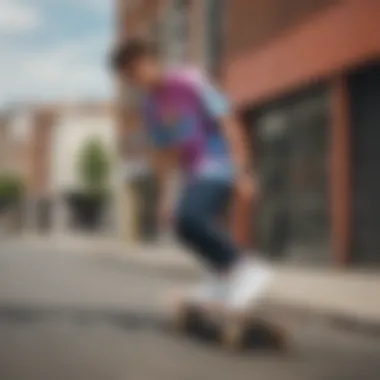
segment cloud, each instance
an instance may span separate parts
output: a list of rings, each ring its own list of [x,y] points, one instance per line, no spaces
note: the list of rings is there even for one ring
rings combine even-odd
[[[0,33],[4,35],[15,34],[27,32],[34,30],[39,27],[42,23],[43,19],[41,10],[36,7],[29,4],[19,2],[18,0],[1,0],[0,5]]]
[[[0,0],[0,47],[1,51],[0,70],[0,107],[15,103],[22,103],[72,101],[84,99],[100,99],[109,98],[113,93],[112,80],[109,75],[106,65],[106,60],[113,38],[112,8],[113,0]]]
[[[113,7],[115,2],[116,4],[116,1],[112,0],[79,0],[81,1],[77,1],[87,8],[96,11],[109,11],[114,8]]]
[[[53,49],[48,49],[13,51],[5,52],[5,59],[0,62],[0,80],[2,84],[0,88],[0,103],[25,102],[39,102],[74,101],[85,99],[104,99],[112,96],[112,81],[106,69],[106,56],[109,44],[108,39],[101,35],[89,38],[85,38],[74,41],[69,41],[64,44]]]

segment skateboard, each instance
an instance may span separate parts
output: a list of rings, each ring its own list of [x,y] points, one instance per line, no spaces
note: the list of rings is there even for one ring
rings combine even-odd
[[[215,304],[199,305],[184,299],[178,301],[174,313],[173,328],[179,333],[198,337],[208,341],[214,341],[231,351],[239,351],[250,348],[272,348],[280,351],[284,351],[288,348],[290,340],[288,331],[282,326],[280,322],[276,321],[271,314],[269,306],[264,304],[257,306],[253,309],[246,310],[242,313],[231,312],[224,309],[222,305]]]

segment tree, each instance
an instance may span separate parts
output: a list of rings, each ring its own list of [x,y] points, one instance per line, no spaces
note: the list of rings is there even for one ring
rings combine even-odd
[[[22,196],[24,192],[24,186],[22,180],[17,176],[13,174],[9,173],[2,173],[0,176],[0,197],[5,198],[11,200],[19,200]]]
[[[0,173],[0,212],[5,208],[9,206],[14,205],[21,201],[25,193],[25,189],[23,181],[16,175],[12,173]]]
[[[108,152],[102,141],[96,138],[92,138],[85,143],[80,153],[79,160],[79,174],[86,191],[99,193],[107,190],[110,171],[110,160]]]

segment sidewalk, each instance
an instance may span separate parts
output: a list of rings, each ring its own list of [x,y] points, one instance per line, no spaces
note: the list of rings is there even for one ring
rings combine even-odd
[[[334,323],[354,329],[363,330],[380,335],[380,274],[341,269],[335,269],[287,266],[288,265],[275,265],[276,277],[269,294],[269,301],[272,303],[307,317],[325,318]],[[132,265],[139,265],[146,268],[171,272],[186,273],[196,275],[200,273],[198,266],[184,254],[183,250],[176,248],[167,249],[163,248],[140,249],[135,250],[118,252],[118,257]]]
[[[324,318],[330,322],[338,323],[342,326],[365,331],[371,333],[380,334],[380,273],[369,273],[347,269],[300,267],[281,265],[275,266],[276,278],[270,291],[269,298],[270,302],[309,317]],[[201,272],[199,267],[183,250],[173,245],[149,246],[140,245],[134,246],[129,246],[110,239],[94,238],[67,238],[43,239],[28,239],[28,246],[38,249],[48,249],[53,246],[59,249],[64,249],[68,252],[94,255],[107,259],[121,261],[125,264],[133,266],[140,270],[161,271],[169,276],[198,276]]]

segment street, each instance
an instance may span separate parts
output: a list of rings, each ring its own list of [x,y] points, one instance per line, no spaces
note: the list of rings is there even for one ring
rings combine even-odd
[[[254,349],[241,354],[234,354],[226,352],[218,346],[174,335],[163,328],[168,318],[164,297],[173,288],[186,284],[191,280],[180,275],[170,275],[159,272],[138,270],[113,259],[86,253],[34,250],[26,248],[16,250],[4,245],[0,253],[0,380],[103,380],[150,379],[213,380],[258,378],[268,380],[286,379],[335,380],[377,379],[380,371],[380,339],[344,331],[315,321],[294,321],[290,324],[294,338],[292,347],[286,355],[274,351]]]

